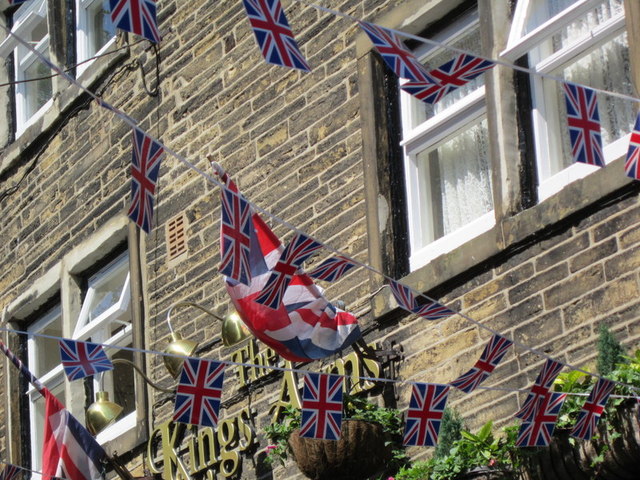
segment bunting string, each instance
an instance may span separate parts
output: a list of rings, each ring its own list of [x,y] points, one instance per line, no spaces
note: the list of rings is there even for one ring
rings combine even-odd
[[[97,102],[99,106],[110,111],[132,128],[139,128],[137,122],[120,110],[105,101],[80,83],[61,68],[49,60],[24,40],[4,26],[0,25],[5,32],[30,51],[43,63],[70,83],[85,92]],[[355,264],[380,276],[390,282],[395,280],[367,264],[358,261],[307,234],[288,222],[258,206],[250,202],[251,208],[299,235],[303,235],[316,242],[327,250],[343,257]],[[224,188],[222,183],[158,140],[151,135],[145,134],[151,139],[163,147],[165,152],[175,158],[188,168],[196,172],[213,185]],[[393,31],[405,37],[461,53],[468,53],[468,52],[428,39],[398,31]],[[543,75],[537,72],[499,60],[487,59],[498,64],[534,75],[541,75],[553,80],[566,83],[564,79]],[[502,335],[498,331],[460,312],[454,312],[463,318],[479,328],[495,335]],[[545,359],[554,360],[550,355],[513,339],[513,344],[520,349],[531,352]],[[353,17],[343,13],[300,0],[295,0],[308,6],[352,20],[358,21]],[[637,98],[604,90],[591,89],[607,94],[635,102],[640,102]],[[597,374],[585,370],[571,364],[562,362],[565,366],[596,378],[604,378]],[[407,286],[413,293],[429,302],[437,303],[434,299]],[[6,331],[27,334],[27,332],[22,332],[6,329],[0,329]],[[617,382],[619,384],[639,391],[635,387]],[[383,379],[371,379],[369,380],[386,381]],[[159,353],[154,352],[139,350],[148,353]],[[269,367],[277,370],[282,368]],[[225,362],[231,365],[235,362]]]
[[[303,375],[311,372],[310,370],[302,368],[296,368],[282,367],[275,365],[268,365],[256,364],[248,362],[239,362],[228,360],[216,360],[216,362],[229,366],[233,366],[253,368],[283,372],[288,372]],[[108,344],[93,343],[107,349],[113,349],[148,355],[155,355],[183,359],[194,358],[167,352]],[[390,379],[390,378],[366,376],[355,376],[347,374],[334,374],[347,378],[356,379],[363,382],[365,381],[403,385],[414,385],[424,383],[410,380]],[[0,332],[10,333],[49,339],[58,341],[69,340],[67,338],[44,334],[0,327]],[[518,389],[502,387],[483,386],[481,385],[476,387],[477,390],[495,391],[511,393],[526,393],[530,391],[529,388]],[[640,402],[640,395],[615,395],[611,394],[609,398],[628,399],[636,399]],[[587,397],[590,393],[574,392],[566,392],[568,396]],[[629,388],[633,388],[633,386],[620,382],[612,382],[615,384]],[[4,344],[0,341],[0,349],[3,349]],[[20,360],[13,356],[24,367]]]

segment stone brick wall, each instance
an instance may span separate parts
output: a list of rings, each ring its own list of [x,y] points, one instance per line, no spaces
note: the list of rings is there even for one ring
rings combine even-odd
[[[369,261],[365,182],[356,51],[357,26],[295,2],[284,2],[288,17],[313,71],[307,75],[263,63],[239,0],[160,1],[159,19],[164,38],[158,54],[145,43],[139,44],[94,86],[104,98],[140,122],[141,126],[210,175],[207,155],[225,167],[251,202],[364,263]],[[594,360],[597,327],[605,322],[628,349],[639,346],[638,307],[640,265],[638,188],[629,186],[517,242],[455,277],[438,277],[437,286],[428,293],[467,316],[526,344],[578,367]],[[126,214],[129,190],[130,127],[82,96],[46,131],[28,134],[2,149],[0,250],[0,307],[4,309],[54,266],[66,252],[94,234],[107,220]],[[218,266],[219,189],[170,155],[162,163],[157,200],[156,227],[150,235],[142,235],[145,343],[149,350],[162,351],[170,340],[165,316],[170,306],[179,301],[195,301],[223,316],[229,308]],[[368,297],[388,297],[388,289],[376,293],[380,279],[372,280],[367,271],[359,270],[325,289],[329,299],[345,301],[349,310],[359,313],[367,341],[399,346],[404,356],[396,372],[400,380],[447,382],[471,367],[490,335],[459,315],[431,324],[392,308],[376,319]],[[270,409],[279,394],[281,373],[239,392],[238,367],[231,367],[227,375],[224,416],[235,416],[245,406],[256,410],[256,433],[271,421]],[[511,392],[483,390],[468,396],[453,392],[451,399],[473,429],[489,420],[509,421],[523,397]],[[219,343],[220,323],[198,311],[186,308],[173,311],[173,325],[184,337],[200,342],[200,356],[229,360],[238,347],[224,347]],[[525,388],[534,379],[542,358],[514,347],[486,384],[501,388]],[[182,211],[187,215],[187,253],[168,261],[164,224]],[[403,2],[328,1],[327,5],[361,18],[376,19]],[[173,397],[150,390],[150,424],[155,427],[171,417]],[[257,478],[255,467],[267,442],[261,435],[254,450],[242,456],[242,478]],[[154,381],[170,384],[160,356],[146,355],[147,372]],[[147,455],[143,446],[132,452],[122,452],[136,474],[142,475]],[[292,462],[274,471],[273,478],[301,478]],[[396,405],[405,408],[410,394],[406,384],[395,385]],[[7,458],[7,422],[0,421],[0,456]],[[160,92],[154,98],[146,94],[139,69],[130,62],[140,59],[147,86]],[[269,222],[285,242],[292,234],[277,222]],[[326,366],[331,359],[306,366],[313,371]],[[0,406],[0,419],[7,419],[4,401]],[[159,84],[154,74],[159,61]]]

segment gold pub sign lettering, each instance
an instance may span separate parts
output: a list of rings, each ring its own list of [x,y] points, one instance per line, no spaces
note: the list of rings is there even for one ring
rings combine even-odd
[[[194,476],[202,476],[209,480],[215,480],[217,470],[223,478],[231,477],[238,472],[241,460],[239,453],[251,448],[257,441],[251,426],[255,412],[246,407],[233,417],[222,419],[215,430],[209,427],[196,429],[187,442],[186,450],[182,444],[186,425],[168,421],[155,428],[147,445],[148,461],[151,472],[155,474],[162,474],[163,480],[188,480]],[[345,386],[351,394],[367,390],[374,386],[372,382],[359,380],[360,376],[378,377],[380,373],[380,366],[376,361],[369,359],[362,359],[354,352],[333,362],[321,369],[325,373],[332,373],[348,376]],[[291,361],[284,361],[271,347],[260,353],[256,341],[250,340],[247,346],[235,351],[231,356],[233,362],[246,363],[267,367],[277,366],[293,369]],[[277,422],[283,408],[290,405],[296,408],[301,408],[297,377],[294,372],[286,370],[280,384],[278,400],[271,408],[273,422]],[[239,385],[245,386],[267,375],[272,370],[241,364],[238,368]],[[158,453],[158,440],[161,444]]]

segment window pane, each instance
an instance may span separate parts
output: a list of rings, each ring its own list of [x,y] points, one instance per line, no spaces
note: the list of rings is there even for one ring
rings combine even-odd
[[[558,46],[568,46],[568,39],[577,35],[581,36],[589,32],[591,28],[600,24],[612,17],[623,12],[623,0],[603,0],[602,4],[574,22],[554,37],[554,44]],[[531,0],[533,4],[525,28],[525,34],[531,32],[569,7],[579,0]]]
[[[483,85],[484,85],[484,75],[480,75],[468,83],[442,97],[440,100],[433,105],[428,104],[413,97],[410,99],[413,103],[412,108],[413,112],[411,129],[412,128],[440,113]],[[453,42],[451,46],[468,51],[478,51],[480,43],[480,35],[477,23],[474,27],[466,31]],[[421,62],[427,65],[429,70],[437,68],[441,66],[454,58],[457,54],[449,50],[439,49],[432,54],[421,58]]]
[[[93,320],[117,303],[121,298],[128,273],[128,261],[119,262],[112,270],[110,267],[92,277],[89,281],[89,287],[92,292],[91,301],[89,308],[89,321]]]
[[[128,414],[135,410],[134,379],[135,371],[130,365],[124,364],[114,364],[113,377],[113,397],[114,401],[123,407],[122,417]],[[111,357],[114,359],[126,359],[133,363],[133,352],[126,350],[119,350]],[[133,347],[130,343],[127,347]]]
[[[491,191],[491,179],[488,155],[488,135],[486,119],[478,124],[468,128],[442,143],[434,149],[424,151],[418,154],[417,159],[421,175],[425,182],[422,192],[430,192],[423,198],[425,210],[431,212],[432,217],[431,232],[425,231],[424,237],[430,242],[464,226],[493,209],[493,203]]]
[[[37,112],[52,96],[52,82],[51,78],[43,78],[51,76],[51,70],[37,59],[27,67],[24,72],[24,79],[27,83],[25,84],[26,100],[26,117],[29,118]],[[46,55],[48,58],[48,49]]]
[[[92,56],[96,54],[103,46],[107,44],[110,39],[115,36],[116,30],[111,21],[109,2],[106,0],[101,2],[94,2],[89,12],[90,31],[90,38],[89,55]]]
[[[33,345],[32,358],[35,358],[35,365],[31,366],[33,372],[37,377],[41,377],[60,364],[60,357],[58,340],[35,335],[31,337],[31,345]],[[58,310],[52,317],[51,321],[47,325],[40,329],[35,333],[57,337],[62,337],[62,329],[61,316]]]

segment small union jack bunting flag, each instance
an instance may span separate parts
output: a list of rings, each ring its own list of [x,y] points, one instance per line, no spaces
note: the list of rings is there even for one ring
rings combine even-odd
[[[187,358],[184,363],[179,382],[177,386],[174,415],[173,420],[177,422],[216,428],[218,422],[224,376],[225,364],[218,362],[194,358]]]
[[[453,315],[455,312],[435,302],[428,302],[422,305],[419,305],[411,289],[410,288],[395,281],[391,280],[389,284],[391,290],[396,300],[401,307],[410,312],[415,313],[429,320],[435,320]]]
[[[157,24],[156,15],[156,0],[110,0],[111,16],[112,23],[119,29],[132,33],[147,39],[155,43],[159,43],[161,39]]]
[[[615,386],[615,383],[606,379],[600,378],[594,385],[587,400],[583,406],[576,423],[570,434],[571,436],[586,440],[590,440],[594,433],[598,422],[604,410],[607,401]]]
[[[289,25],[283,9],[280,0],[242,0],[256,39],[265,60],[269,63],[282,66],[309,72],[310,68],[299,48]]]
[[[291,279],[301,265],[319,249],[322,248],[322,245],[303,234],[297,233],[284,250],[278,262],[275,266],[260,295],[255,301],[268,307],[274,309],[278,309],[285,291],[287,288]]]
[[[313,278],[330,282],[336,281],[342,277],[352,268],[357,265],[350,260],[342,256],[337,256],[327,259],[307,274]]]
[[[232,279],[245,285],[250,285],[251,279],[250,262],[249,258],[252,226],[251,217],[252,212],[249,204],[242,195],[226,187],[222,187],[221,192],[222,207],[221,220],[221,259],[220,272]]]
[[[437,443],[439,431],[448,397],[449,389],[449,385],[418,383],[413,385],[412,395],[406,417],[403,441],[403,446],[435,446]]]
[[[574,162],[579,162],[601,167],[605,167],[601,135],[601,131],[596,92],[592,89],[565,82],[564,87],[572,155]]]
[[[515,416],[529,422],[535,416],[542,402],[552,386],[554,381],[562,369],[564,365],[561,363],[551,359],[547,359],[537,377],[521,409],[515,415]]]
[[[6,463],[4,469],[0,473],[0,480],[16,480],[22,472],[21,468],[15,465]]]
[[[154,141],[140,129],[133,128],[133,148],[131,173],[132,181],[131,204],[127,215],[142,229],[148,234],[151,230],[153,221],[154,199],[156,185],[159,173],[161,160],[164,150],[160,144]]]
[[[627,176],[635,179],[640,180],[640,112],[636,119],[636,121],[631,136],[625,164],[625,171]]]
[[[402,85],[401,88],[426,103],[433,104],[437,102],[446,95],[451,92],[464,85],[495,65],[495,63],[488,60],[484,60],[467,54],[462,54],[441,66],[433,70],[429,71],[430,80],[426,82],[408,82]]]
[[[527,421],[523,422],[520,428],[516,442],[516,445],[520,447],[529,447],[548,446],[552,437],[561,407],[567,394],[561,393],[548,392],[544,397],[536,414],[531,421]]]
[[[371,23],[359,21],[360,26],[368,36],[372,42],[374,47],[382,57],[389,68],[391,68],[398,77],[421,82],[429,82],[434,85],[436,82],[429,75],[427,71],[410,50],[405,47],[400,37],[392,31]]]
[[[94,343],[77,341],[62,338],[59,342],[62,365],[67,376],[71,381],[83,378],[101,372],[113,369],[113,365],[103,350],[102,346]]]
[[[449,384],[466,393],[470,393],[474,390],[490,375],[501,360],[513,342],[499,335],[494,334],[485,348],[480,358],[470,370]]]
[[[313,373],[307,373],[304,378],[304,385],[302,401],[302,412],[300,432],[301,437],[335,440],[339,439],[341,431],[343,383],[344,377],[337,375],[332,375]]]

